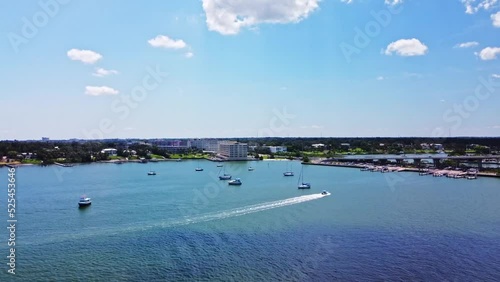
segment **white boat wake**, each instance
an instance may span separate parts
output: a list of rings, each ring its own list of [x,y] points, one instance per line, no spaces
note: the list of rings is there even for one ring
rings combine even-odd
[[[158,222],[150,225],[143,225],[136,223],[130,226],[126,226],[107,228],[100,227],[99,229],[88,230],[77,234],[67,234],[60,236],[50,237],[46,237],[45,240],[37,240],[37,242],[25,242],[24,245],[37,244],[42,244],[44,243],[79,239],[97,236],[119,235],[125,232],[131,232],[144,231],[156,228],[168,228],[218,220],[240,216],[277,208],[298,204],[323,198],[329,196],[330,194],[320,194],[315,194],[307,195],[280,200],[245,206],[240,208],[237,208],[194,216],[182,218],[177,220],[171,220],[162,222]]]
[[[316,194],[308,195],[297,197],[258,204],[228,210],[224,211],[205,214],[203,215],[186,218],[182,220],[167,222],[160,225],[163,227],[170,227],[211,221],[240,216],[286,206],[293,205],[310,201],[319,199],[328,196],[329,194],[325,195],[321,194]]]

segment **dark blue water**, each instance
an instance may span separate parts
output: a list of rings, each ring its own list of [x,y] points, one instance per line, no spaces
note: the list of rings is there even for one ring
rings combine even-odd
[[[4,262],[0,281],[104,281],[329,281],[333,280],[496,281],[500,279],[500,180],[482,178],[472,181],[457,179],[422,177],[412,173],[379,173],[361,172],[355,169],[307,166],[304,170],[305,180],[313,183],[310,191],[299,191],[296,187],[300,164],[292,163],[296,177],[288,178],[281,176],[287,165],[283,162],[226,163],[226,171],[243,180],[243,186],[235,187],[217,179],[218,169],[215,163],[203,162],[204,172],[193,171],[199,163],[186,161],[148,164],[100,164],[76,166],[72,168],[48,167],[20,167],[17,172],[18,215],[15,277],[6,273],[8,267]],[[77,209],[77,201],[82,192],[93,198],[93,205],[86,209]],[[7,262],[7,229],[2,227],[0,234],[5,240],[0,245],[1,256]],[[0,170],[1,187],[6,187],[7,168]],[[8,194],[4,188],[0,200],[4,208]],[[324,189],[333,192],[331,196],[322,198],[319,194]],[[159,174],[147,177],[146,172],[152,168]],[[5,207],[0,220],[7,227]],[[254,167],[256,171],[247,171],[248,166]]]

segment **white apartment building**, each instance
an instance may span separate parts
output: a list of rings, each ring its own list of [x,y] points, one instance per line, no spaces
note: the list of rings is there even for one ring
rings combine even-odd
[[[195,140],[191,140],[191,146],[204,151],[214,152],[218,152],[219,148],[219,140],[215,139],[193,139]]]
[[[247,159],[248,151],[248,144],[244,143],[240,143],[235,141],[220,141],[219,144],[218,154],[224,158],[228,160],[245,160]]]

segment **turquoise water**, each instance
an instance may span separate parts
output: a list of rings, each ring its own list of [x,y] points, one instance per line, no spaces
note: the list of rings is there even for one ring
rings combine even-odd
[[[283,177],[282,172],[286,170],[286,162],[269,161],[225,164],[226,172],[242,179],[243,186],[230,186],[217,178],[220,169],[212,162],[181,161],[144,164],[103,164],[81,165],[70,168],[52,167],[21,167],[17,169],[17,222],[16,276],[8,275],[6,262],[8,230],[0,228],[0,238],[6,238],[0,247],[4,262],[0,281],[90,280],[169,281],[268,281],[289,280],[293,281],[374,280],[500,280],[500,180],[482,178],[473,181],[419,176],[414,173],[372,173],[346,168],[308,166],[304,168],[304,180],[312,183],[312,190],[297,190],[300,163],[292,162],[295,177]],[[0,219],[8,227],[6,207],[7,191],[0,193],[1,210]],[[92,206],[81,210],[77,206],[79,196],[84,193],[93,199]],[[7,168],[1,168],[0,175],[2,187],[7,187]],[[318,194],[326,189],[333,194],[326,198]],[[150,168],[157,172],[157,176],[146,176]],[[198,164],[204,168],[204,172],[194,172]],[[251,165],[255,171],[246,170]]]

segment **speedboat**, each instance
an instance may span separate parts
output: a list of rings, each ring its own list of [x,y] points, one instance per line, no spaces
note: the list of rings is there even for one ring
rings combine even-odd
[[[228,182],[228,185],[241,185],[242,183],[240,179],[238,178],[234,179],[236,180],[232,180]]]
[[[79,202],[78,201],[79,207],[83,207],[91,205],[91,198],[85,196],[81,196]]]
[[[223,174],[225,175],[220,175],[219,178],[221,180],[229,180],[233,177],[232,176],[228,174]]]
[[[332,195],[331,194],[331,193],[325,190],[324,189],[321,193],[321,195],[326,196]]]
[[[253,171],[255,169],[253,167],[249,167],[248,170],[249,171]]]
[[[294,176],[294,173],[292,172],[284,172],[283,175],[286,176]]]
[[[298,189],[309,189],[311,188],[311,184],[309,183],[300,183],[302,184],[298,185]]]
[[[203,168],[199,168],[199,167],[194,170],[196,171],[203,171]]]
[[[156,172],[154,171],[150,171],[146,174],[149,175],[156,175]]]
[[[216,166],[218,167],[223,167],[223,165],[221,164],[219,165]]]

